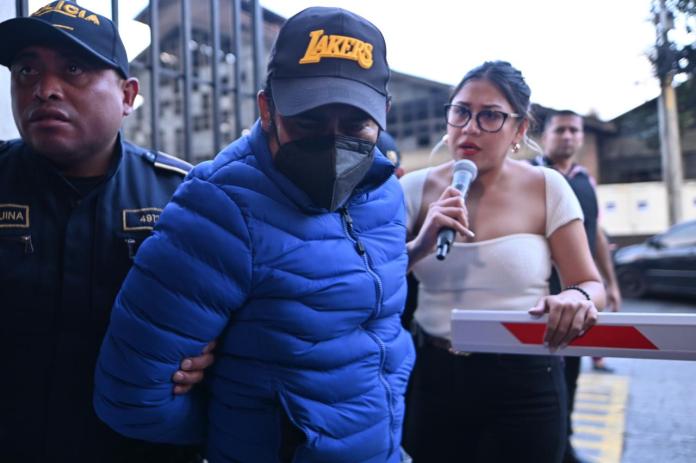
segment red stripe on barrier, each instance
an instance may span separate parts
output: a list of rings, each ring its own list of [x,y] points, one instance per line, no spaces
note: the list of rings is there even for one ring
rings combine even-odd
[[[637,329],[630,326],[594,326],[587,331],[583,336],[575,339],[570,344],[570,346],[581,347],[593,347],[637,349],[660,350]],[[543,344],[543,340],[546,324],[518,323],[502,323],[504,327],[522,343],[539,345]]]

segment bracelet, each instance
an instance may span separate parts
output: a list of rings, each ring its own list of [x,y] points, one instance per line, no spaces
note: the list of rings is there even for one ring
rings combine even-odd
[[[585,300],[591,301],[591,298],[587,291],[580,287],[576,285],[571,285],[566,287],[565,287],[563,291],[570,290],[574,290],[578,291],[583,294],[583,296],[587,299]]]

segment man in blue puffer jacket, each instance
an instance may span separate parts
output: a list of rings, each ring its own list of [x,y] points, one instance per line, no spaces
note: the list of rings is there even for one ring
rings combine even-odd
[[[99,417],[123,435],[159,442],[204,442],[209,462],[398,462],[406,383],[414,360],[411,338],[401,327],[399,316],[405,301],[406,252],[403,197],[390,161],[374,148],[379,132],[385,128],[389,77],[384,39],[378,29],[363,18],[342,9],[314,7],[291,17],[280,30],[269,61],[267,86],[257,97],[261,117],[250,133],[222,151],[214,161],[196,167],[163,212],[152,237],[145,241],[116,301],[97,365],[94,405]],[[211,368],[207,383],[184,396],[171,395],[171,379],[181,358],[198,354],[212,339],[218,339],[217,361]]]

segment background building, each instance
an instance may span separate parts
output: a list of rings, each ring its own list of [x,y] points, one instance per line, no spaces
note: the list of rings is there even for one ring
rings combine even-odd
[[[624,183],[662,181],[657,99],[653,99],[619,116],[611,121],[617,128],[616,136],[604,137],[599,141],[602,154],[601,167],[603,174],[602,183]],[[679,118],[684,177],[688,179],[696,179],[696,80],[692,79],[685,82],[676,88]]]
[[[232,0],[221,0],[218,19],[221,32],[221,48],[218,53],[220,80],[220,131],[222,147],[238,137],[234,93],[239,85],[240,127],[249,128],[256,118],[256,94],[258,90],[254,76],[254,54],[251,3],[243,2],[240,16],[241,30],[240,57],[234,56],[233,17]],[[185,151],[185,130],[183,112],[183,68],[181,48],[181,9],[179,0],[161,0],[159,8],[160,66],[158,126],[159,130],[160,150],[182,157]],[[197,1],[191,3],[191,39],[189,46],[192,55],[191,134],[193,152],[190,161],[194,164],[214,156],[213,118],[212,61],[214,55],[211,34],[209,2]],[[150,46],[131,63],[132,74],[140,80],[143,103],[125,122],[124,129],[127,137],[136,143],[145,146],[151,146],[151,106],[147,104],[150,97]],[[266,62],[274,39],[285,19],[267,10],[262,10],[263,19],[262,36],[263,51],[262,58]],[[137,16],[136,20],[150,24],[150,11],[148,7]],[[234,65],[238,58],[240,67],[240,82],[235,82]]]
[[[235,139],[257,119],[256,94],[263,82],[266,63],[274,39],[285,18],[259,7],[259,0],[188,0],[189,13],[184,21],[181,0],[159,0],[157,34],[159,51],[157,59],[159,70],[156,105],[152,104],[152,49],[148,46],[131,64],[132,74],[140,79],[141,91],[138,109],[123,123],[126,137],[143,146],[153,146],[152,126],[157,128],[158,148],[196,163],[213,157],[219,148]],[[585,117],[585,145],[577,158],[599,182],[598,192],[603,223],[609,234],[621,240],[636,240],[663,231],[668,225],[666,192],[662,177],[656,100],[651,100],[608,122],[589,116]],[[431,153],[446,131],[444,108],[453,86],[394,71],[390,85],[392,103],[388,118],[388,129],[401,148],[403,168],[408,171],[449,161],[446,147]],[[685,219],[696,218],[696,82],[692,79],[677,87],[681,141],[684,162],[683,215]],[[9,73],[2,67],[0,76],[0,139],[17,137],[9,102]],[[187,70],[182,57],[182,36],[189,30],[185,24],[190,24],[190,66]],[[540,124],[529,135],[538,140],[540,128],[550,108],[534,105],[534,114]],[[0,21],[18,14],[11,2],[0,2]],[[220,48],[214,52],[213,22],[220,28]],[[213,56],[217,58],[219,86],[213,90]],[[151,25],[149,6],[135,19]],[[234,24],[240,19],[239,43],[235,43]],[[525,148],[517,157],[527,158],[537,154]],[[239,19],[233,14],[235,4],[240,6]],[[210,6],[216,3],[220,8],[213,14]],[[157,114],[152,114],[153,106],[158,106]]]
[[[641,240],[651,235],[664,231],[669,225],[666,187],[663,181],[659,134],[657,99],[653,99],[619,116],[610,122],[616,126],[616,133],[601,137],[598,142],[600,157],[601,184],[598,189],[602,219],[608,231],[616,237],[627,237],[632,241]],[[682,191],[682,216],[684,220],[696,219],[696,81],[691,78],[676,88],[679,118],[684,180]]]

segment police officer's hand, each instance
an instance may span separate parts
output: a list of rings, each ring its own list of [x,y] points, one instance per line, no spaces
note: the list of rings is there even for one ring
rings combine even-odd
[[[180,369],[173,375],[172,379],[175,384],[173,392],[178,395],[186,394],[196,384],[202,381],[204,377],[204,370],[214,363],[214,356],[212,352],[216,345],[216,341],[211,341],[204,349],[200,356],[185,359],[181,362]]]
[[[598,312],[593,302],[583,298],[579,298],[575,291],[564,291],[557,295],[544,297],[540,299],[536,306],[529,310],[530,315],[539,316],[548,313],[547,326],[544,337],[544,343],[552,352],[567,347],[572,340],[586,332],[590,328],[596,324],[598,317]]]

